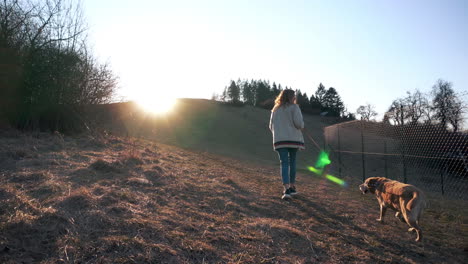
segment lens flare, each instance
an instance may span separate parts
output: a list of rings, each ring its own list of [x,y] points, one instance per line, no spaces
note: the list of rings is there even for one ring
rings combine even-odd
[[[343,180],[332,175],[328,174],[327,174],[325,175],[324,175],[326,179],[343,187],[347,187],[347,183]],[[323,169],[318,169],[311,166],[308,166],[307,169],[312,172],[320,176],[324,172]]]
[[[331,159],[330,161],[329,156],[327,152],[323,151],[322,150],[319,154],[319,156],[315,166],[316,167],[320,169],[321,169],[330,164],[331,164]]]
[[[320,175],[322,172],[322,170],[319,170],[311,166],[308,166],[307,169],[310,170],[310,171],[315,173],[316,174]]]
[[[325,177],[329,180],[343,187],[347,187],[347,183],[343,180],[329,174],[328,173]]]

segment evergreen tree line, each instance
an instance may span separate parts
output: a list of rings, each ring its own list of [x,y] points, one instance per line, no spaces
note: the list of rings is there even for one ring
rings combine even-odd
[[[459,131],[463,123],[463,115],[467,109],[467,105],[453,89],[453,83],[440,79],[433,85],[431,92],[423,93],[417,89],[413,92],[407,91],[407,96],[393,100],[387,111],[384,115],[382,121],[387,124],[398,125],[423,124],[434,125],[439,124],[446,129],[450,128],[455,132]],[[371,120],[378,115],[373,104],[368,104],[360,106],[357,110],[357,114],[364,120]]]
[[[29,1],[13,0],[5,0],[0,3],[0,68],[2,73],[0,77],[0,118],[5,119],[12,125],[25,129],[61,130],[78,128],[77,123],[83,123],[82,109],[88,105],[106,103],[111,100],[116,90],[117,80],[107,64],[99,64],[89,51],[86,41],[86,29],[80,6],[71,1],[61,0],[33,0]]]
[[[294,89],[286,86],[283,88],[281,84],[271,83],[264,80],[242,80],[238,79],[237,82],[231,79],[229,86],[226,86],[221,95],[214,94],[212,99],[236,105],[250,105],[267,109],[273,108],[275,99],[283,89]],[[343,102],[336,89],[332,87],[326,89],[324,85],[320,83],[315,92],[309,97],[306,92],[302,93],[299,89],[295,89],[297,102],[304,113],[315,114],[323,113],[328,116],[339,117],[350,119],[354,119],[354,114],[347,112]]]

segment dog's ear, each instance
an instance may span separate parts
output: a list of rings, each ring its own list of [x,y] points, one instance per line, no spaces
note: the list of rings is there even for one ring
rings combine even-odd
[[[367,178],[364,182],[364,183],[366,186],[373,185],[376,179],[376,177],[369,177],[371,178]]]
[[[380,178],[375,177],[371,177],[366,180],[367,186],[371,192],[373,192],[377,189],[380,184]]]

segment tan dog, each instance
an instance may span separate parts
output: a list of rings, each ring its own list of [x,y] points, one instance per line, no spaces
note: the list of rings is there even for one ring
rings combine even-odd
[[[371,177],[366,179],[364,183],[359,186],[360,191],[364,194],[368,192],[375,194],[380,206],[380,218],[376,220],[383,223],[383,218],[387,209],[390,208],[396,211],[395,217],[397,217],[400,221],[405,222],[411,227],[408,230],[409,232],[416,231],[417,236],[416,241],[421,241],[422,237],[422,232],[418,224],[422,210],[426,205],[424,193],[414,186],[409,184],[406,184],[383,177]]]

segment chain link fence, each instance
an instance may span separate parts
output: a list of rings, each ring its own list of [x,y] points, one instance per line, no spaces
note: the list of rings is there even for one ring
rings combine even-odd
[[[359,183],[370,177],[385,177],[414,185],[428,192],[439,193],[447,197],[468,200],[468,132],[451,132],[439,125],[417,124],[411,124],[400,126],[368,121],[356,120],[326,127],[324,131],[326,146],[330,152],[332,163],[330,167],[330,173],[353,183]]]

